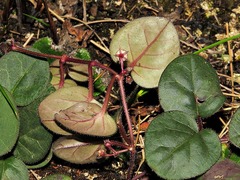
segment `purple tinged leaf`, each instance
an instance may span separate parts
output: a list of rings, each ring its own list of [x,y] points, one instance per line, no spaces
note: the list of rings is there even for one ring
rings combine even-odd
[[[68,71],[69,71],[68,73],[71,78],[77,81],[84,82],[88,80],[88,65],[86,64],[74,63],[70,62],[66,64],[68,64]]]
[[[99,158],[99,152],[105,151],[106,150],[103,144],[99,143],[91,143],[81,142],[73,138],[66,137],[62,137],[53,143],[52,149],[54,154],[58,157],[69,162],[77,164],[83,164],[94,163],[98,162]]]
[[[79,133],[84,134],[96,136],[109,136],[113,135],[116,131],[117,129],[115,121],[106,113],[104,115],[101,111],[101,106],[96,103],[99,103],[94,100],[95,101],[89,102],[80,102],[66,109],[61,111],[55,115],[55,119],[64,126],[70,129]]]
[[[88,91],[86,88],[81,87],[77,86],[77,87],[62,88],[56,91],[50,95],[40,104],[39,109],[39,113],[42,123],[49,129],[54,132],[58,134],[67,135],[71,134],[66,129],[77,132],[83,134],[95,136],[110,136],[114,134],[117,130],[117,126],[115,120],[110,116],[106,113],[101,112],[101,104],[96,101],[89,102],[87,101]],[[65,127],[65,129],[61,128],[55,121],[57,121]]]
[[[157,87],[160,77],[162,73],[165,68],[173,59],[179,55],[180,46],[177,32],[175,28],[172,23],[168,20],[164,18],[156,17],[143,17],[130,22],[116,33],[111,42],[110,47],[110,51],[112,59],[116,62],[118,62],[120,58],[117,55],[120,50],[128,53],[124,57],[125,61],[127,58],[127,68],[132,69],[131,74],[135,82],[139,85],[146,88],[150,88]]]
[[[51,82],[51,83],[54,87],[55,89],[59,89],[59,85],[60,79],[59,77],[53,76]],[[64,82],[64,87],[68,87],[77,86],[77,83],[74,81],[70,79],[65,79]]]
[[[39,115],[41,119],[41,122],[50,130],[58,134],[65,135],[70,135],[71,133],[58,126],[55,121],[55,114],[62,110],[66,109],[75,104],[79,101],[82,101],[86,100],[88,94],[88,90],[85,88],[80,87],[76,86],[77,87],[68,87],[59,89],[47,97],[40,103],[39,110]]]

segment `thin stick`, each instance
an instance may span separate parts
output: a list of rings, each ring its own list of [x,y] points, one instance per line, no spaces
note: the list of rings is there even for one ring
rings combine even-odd
[[[59,40],[57,35],[57,31],[56,26],[54,22],[50,12],[49,11],[49,10],[46,0],[43,0],[43,2],[47,16],[48,20],[49,20],[50,28],[50,29],[52,33],[52,37],[55,44],[58,44]]]
[[[27,40],[24,44],[23,47],[26,47],[27,45],[30,41],[34,35],[34,33],[31,33]]]
[[[87,18],[86,7],[86,0],[83,0],[83,21],[87,22]]]
[[[110,54],[110,51],[107,47],[107,49],[99,44],[92,40],[89,41],[94,45],[108,54]]]
[[[221,138],[228,132],[229,126],[231,120],[229,120],[226,124],[220,117],[221,122],[223,123],[224,127],[220,133],[219,136],[219,138]]]
[[[118,22],[123,23],[127,23],[131,21],[124,19],[104,19],[102,20],[98,20],[85,22],[84,25],[87,24],[90,25],[90,24],[103,23],[110,23],[114,22],[114,23]],[[78,24],[73,27],[78,27],[83,25],[84,24]],[[69,16],[68,18],[70,18]]]
[[[42,177],[34,172],[33,170],[29,170],[33,175],[36,179],[37,180],[43,179],[42,178]]]
[[[234,94],[234,79],[233,75],[234,77],[233,70],[233,52],[231,46],[231,42],[230,40],[227,42],[229,55],[230,67],[231,83],[231,90],[232,94]],[[226,33],[229,38],[229,30],[228,23],[226,23]],[[233,103],[235,98],[233,97],[235,96],[232,96],[232,103]]]
[[[231,89],[221,84],[219,85],[226,90],[231,92]],[[240,95],[240,93],[236,91],[233,92],[237,95]]]

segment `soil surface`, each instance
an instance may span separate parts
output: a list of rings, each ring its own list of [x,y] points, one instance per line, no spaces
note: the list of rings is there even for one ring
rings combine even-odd
[[[228,36],[232,36],[240,33],[240,0],[234,0],[136,0],[129,1],[121,0],[49,0],[45,2],[50,10],[54,12],[49,14],[53,19],[54,26],[47,26],[40,23],[34,19],[23,14],[27,14],[49,24],[47,12],[42,6],[38,7],[34,0],[22,1],[21,8],[13,0],[8,9],[1,1],[0,3],[0,42],[4,42],[12,38],[18,43],[26,47],[29,46],[39,38],[48,36],[53,38],[54,42],[59,48],[70,54],[75,50],[82,47],[87,48],[91,55],[92,59],[96,59],[105,64],[111,64],[111,59],[109,54],[105,51],[109,46],[111,39],[115,32],[127,23],[127,22],[140,17],[151,16],[159,16],[169,18],[174,24],[178,31],[181,43],[181,54],[191,53]],[[239,83],[240,67],[240,45],[239,41],[233,40],[228,48],[227,43],[213,48],[200,54],[210,62],[218,73],[222,90],[228,98],[220,112],[212,118],[211,123],[204,125],[214,129],[220,134],[224,126],[219,119],[227,122],[231,118],[232,114],[239,105],[239,99],[231,97],[239,97],[240,89]],[[91,179],[98,180],[116,180],[125,179],[125,175],[128,167],[128,163],[122,159],[127,157],[110,158],[105,162],[101,164],[77,165],[70,164],[54,157],[50,164],[43,168],[29,171],[31,180],[40,179],[54,173],[62,173],[71,176],[72,179],[81,180]],[[133,118],[143,118],[150,114],[149,122],[155,116],[161,112],[160,105],[147,94],[140,99],[143,103],[133,105],[130,110]],[[135,171],[140,166],[139,172],[145,172],[145,176],[140,179],[159,179],[146,164],[140,165],[143,149],[139,146]],[[229,52],[232,50],[233,68],[230,67],[231,57]],[[131,91],[132,86],[128,86],[125,91]],[[151,90],[150,94],[155,93],[157,96],[156,90]],[[231,78],[234,78],[234,86],[232,86]]]

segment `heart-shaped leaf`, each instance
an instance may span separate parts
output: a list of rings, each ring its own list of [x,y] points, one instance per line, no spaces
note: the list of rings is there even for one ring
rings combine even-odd
[[[76,132],[83,134],[91,135],[96,136],[109,136],[113,135],[116,131],[116,124],[112,117],[107,114],[107,113],[103,114],[101,111],[101,106],[96,103],[98,102],[94,101],[90,102],[82,101],[66,109],[61,111],[55,115],[55,119],[64,126]]]
[[[176,110],[183,111],[190,114],[196,118],[197,116],[204,117],[208,117],[212,115],[224,104],[225,98],[222,93],[219,84],[218,76],[212,66],[201,57],[197,55],[192,54],[188,55],[180,56],[170,63],[164,71],[160,79],[159,86],[159,97],[160,103],[165,111],[169,111]]]
[[[1,113],[0,118],[0,129],[1,127],[0,134],[0,156],[6,154],[11,151],[17,140],[19,133],[19,129],[20,123],[18,118],[19,118],[16,113],[16,106],[10,93],[4,88],[0,85],[0,103],[1,101],[0,110]]]
[[[234,116],[233,116],[229,126],[229,139],[235,146],[240,147],[240,109],[239,109],[235,112]]]
[[[49,96],[40,104],[39,109],[39,114],[44,125],[51,130],[56,133],[66,135],[70,134],[69,132],[64,130],[57,125],[55,121],[56,120],[66,127],[66,129],[84,134],[96,136],[109,136],[115,133],[117,129],[116,123],[107,113],[103,114],[101,111],[101,106],[98,102],[94,100],[91,102],[87,102],[88,90],[82,87],[77,86],[77,87],[62,88],[53,93]]]
[[[38,59],[16,52],[10,52],[3,56],[0,61],[0,84],[12,93],[15,101],[18,106],[24,106],[29,104],[41,95],[43,91],[48,84],[50,80],[49,63],[46,61]]]
[[[0,162],[0,179],[3,180],[27,180],[29,179],[28,175],[28,171],[25,164],[20,160],[19,159],[14,157],[15,156],[11,156],[10,158],[5,159],[1,159]]]
[[[210,129],[206,129],[199,132],[197,125],[192,118],[192,116],[187,115],[183,112],[177,111],[172,111],[168,112],[164,112],[153,120],[148,128],[146,132],[145,145],[146,159],[149,166],[161,177],[168,179],[185,179],[189,178],[194,177],[203,173],[209,169],[219,158],[221,153],[221,144],[219,139],[216,133]]]
[[[175,28],[172,23],[168,20],[164,18],[158,17],[145,17],[137,19],[130,22],[116,33],[113,38],[110,45],[110,51],[112,59],[116,62],[120,60],[115,56],[121,51],[125,51],[127,54],[127,65],[128,69],[132,69],[131,74],[135,82],[139,85],[143,87],[150,88],[157,87],[160,77],[162,73],[165,68],[173,59],[179,55],[179,41],[177,32]]]
[[[56,140],[53,144],[52,149],[54,154],[58,157],[72,163],[81,164],[95,163],[99,161],[99,152],[104,151],[106,151],[104,144],[98,143],[92,143],[82,142],[70,136],[71,137],[65,137],[67,136],[59,138],[57,141]]]
[[[52,140],[52,134],[44,128],[45,127],[41,124],[40,119],[38,115],[38,107],[40,103],[44,97],[41,97],[32,103],[27,106],[23,107],[21,107],[19,112],[20,116],[20,129],[19,138],[15,149],[14,150],[14,155],[23,161],[24,163],[29,164],[33,164],[38,162],[42,160],[47,154],[48,153],[51,146]],[[45,95],[50,93],[53,88],[50,84],[48,90],[46,90]]]

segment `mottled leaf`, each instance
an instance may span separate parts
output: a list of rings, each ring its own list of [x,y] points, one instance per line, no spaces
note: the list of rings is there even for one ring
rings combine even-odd
[[[13,153],[17,157],[27,164],[33,164],[43,160],[43,159],[47,154],[48,153],[51,146],[52,140],[52,134],[41,124],[40,119],[38,115],[38,107],[43,98],[53,90],[53,87],[50,85],[48,89],[45,90],[45,94],[40,98],[36,100],[32,103],[27,106],[19,108],[20,120],[20,129],[19,138]]]
[[[223,96],[219,83],[218,77],[215,71],[209,63],[204,59],[197,55],[191,54],[178,57],[167,66],[162,75],[159,84],[159,97],[160,103],[165,111],[169,111],[176,110],[183,111],[191,115],[195,118],[198,116],[206,118],[216,113],[223,104],[225,100],[225,96]]]
[[[155,118],[151,123],[146,132],[145,143],[146,160],[151,169],[155,171],[160,177],[167,179],[185,179],[194,177],[203,173],[209,169],[220,158],[221,150],[221,144],[219,139],[216,133],[209,129],[205,129],[199,132],[197,125],[192,116],[187,115],[183,112],[177,111],[172,111],[168,112],[165,112]]]
[[[15,101],[18,106],[24,106],[29,104],[33,101],[40,96],[45,87],[49,84],[50,78],[49,65],[47,61],[42,60],[38,59],[16,52],[10,52],[2,57],[0,61],[0,84],[12,93]]]
[[[231,142],[233,144],[238,147],[240,147],[240,109],[239,109],[235,112],[234,116],[233,116],[229,126],[229,139]]]
[[[27,180],[29,179],[28,175],[28,171],[25,164],[20,160],[17,158],[13,156],[10,157],[6,159],[1,159],[0,162],[0,179],[3,180]]]
[[[15,144],[18,138],[19,132],[19,127],[20,125],[19,118],[16,111],[17,109],[14,101],[11,95],[5,88],[1,87],[0,96],[0,103],[1,101],[0,110],[0,114],[1,112],[0,119],[0,128],[1,126],[0,135],[0,156],[6,154],[11,151]]]
[[[36,164],[31,165],[27,165],[27,168],[30,169],[38,169],[43,167],[50,163],[50,162],[52,159],[53,153],[51,149],[50,149],[48,154],[45,158],[44,156],[44,159]]]
[[[55,76],[53,76],[51,82],[51,83],[54,87],[55,89],[59,89],[60,78]],[[77,86],[77,83],[74,81],[70,79],[65,79],[64,82],[64,87],[68,87]]]

